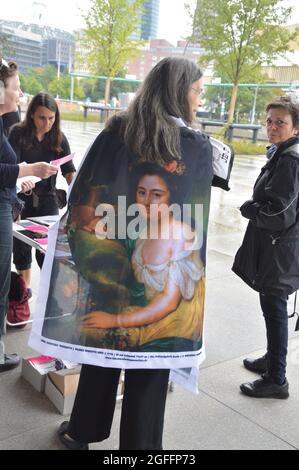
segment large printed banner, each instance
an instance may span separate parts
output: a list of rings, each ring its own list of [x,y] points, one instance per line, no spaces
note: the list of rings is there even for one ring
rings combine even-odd
[[[42,353],[74,362],[119,368],[162,368],[179,369],[176,375],[179,382],[196,377],[196,371],[203,358],[203,327],[205,284],[205,257],[210,183],[203,181],[200,185],[196,175],[196,159],[162,166],[155,164],[134,162],[120,141],[111,143],[111,135],[105,131],[97,139],[87,154],[71,190],[67,212],[50,231],[48,248],[42,273],[35,317],[29,345]]]

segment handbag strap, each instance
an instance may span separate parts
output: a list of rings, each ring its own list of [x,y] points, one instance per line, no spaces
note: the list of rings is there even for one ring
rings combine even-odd
[[[295,296],[294,303],[294,307],[293,312],[292,314],[288,316],[288,318],[292,318],[296,316],[297,316],[297,319],[295,327],[295,331],[299,331],[299,315],[297,311],[296,312],[297,302],[297,295],[298,291],[296,291]]]

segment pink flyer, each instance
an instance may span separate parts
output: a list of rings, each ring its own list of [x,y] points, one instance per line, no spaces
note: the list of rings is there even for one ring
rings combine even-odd
[[[34,232],[43,232],[47,233],[48,232],[48,228],[44,226],[40,225],[29,225],[31,226],[26,226],[26,230],[28,230]]]
[[[75,153],[73,153],[69,155],[61,158],[59,159],[54,160],[50,162],[50,164],[56,166],[60,166],[74,159]]]

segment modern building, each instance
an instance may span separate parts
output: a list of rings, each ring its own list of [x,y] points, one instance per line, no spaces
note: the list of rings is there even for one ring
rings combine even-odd
[[[34,32],[25,30],[7,22],[0,20],[0,32],[1,36],[6,37],[7,49],[7,59],[15,60],[19,65],[21,72],[26,72],[27,69],[34,67],[38,67],[41,65],[42,49],[42,37]]]
[[[86,58],[90,52],[90,48],[87,47],[84,43],[84,30],[80,29],[74,32],[75,38],[75,56],[73,69],[77,72],[75,73],[87,74],[85,75],[91,74],[90,66],[87,62]]]
[[[152,39],[141,49],[140,54],[136,59],[127,62],[127,73],[130,77],[143,80],[152,68],[161,60],[166,57],[182,57],[198,62],[200,56],[203,52],[201,48],[195,45],[189,44],[185,41],[182,40],[177,42],[176,46],[164,39]]]
[[[147,41],[154,38],[157,38],[158,34],[159,17],[160,7],[160,0],[143,0],[143,11],[142,15],[140,19],[140,26],[137,31],[132,34],[131,37],[132,40],[138,40],[142,39]],[[129,0],[130,4],[135,0]]]
[[[158,34],[159,17],[160,5],[160,0],[144,0],[144,12],[142,17],[141,32],[141,39],[148,40],[152,39],[157,38]]]
[[[38,67],[48,64],[53,64],[62,71],[66,69],[71,71],[75,52],[75,40],[74,35],[65,31],[58,29],[31,23],[26,23],[0,20],[0,33],[6,36],[9,50],[9,59],[13,59],[18,62],[21,72],[25,72],[30,68]]]
[[[299,84],[299,33],[297,39],[290,44],[291,51],[286,53],[283,58],[280,58],[275,61],[273,65],[269,66],[264,66],[262,69],[263,74],[267,77],[267,79],[275,82],[288,84],[289,85],[295,84]],[[293,33],[299,30],[299,24],[295,24],[293,25],[289,25],[285,27],[289,32]]]

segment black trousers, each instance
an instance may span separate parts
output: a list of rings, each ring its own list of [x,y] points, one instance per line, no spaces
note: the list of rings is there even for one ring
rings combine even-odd
[[[287,356],[288,348],[288,322],[287,299],[286,297],[282,297],[265,295],[260,294],[260,302],[264,317],[266,326],[267,338],[267,352],[268,372],[271,378],[278,384],[283,384],[286,377]]]
[[[120,450],[157,450],[162,449],[162,441],[165,407],[169,376],[169,369],[127,369],[125,373],[125,383],[120,426]],[[103,441],[109,437],[115,408],[118,384],[121,370],[112,368],[83,365],[76,397],[69,425],[69,434],[73,439],[86,443]]]

